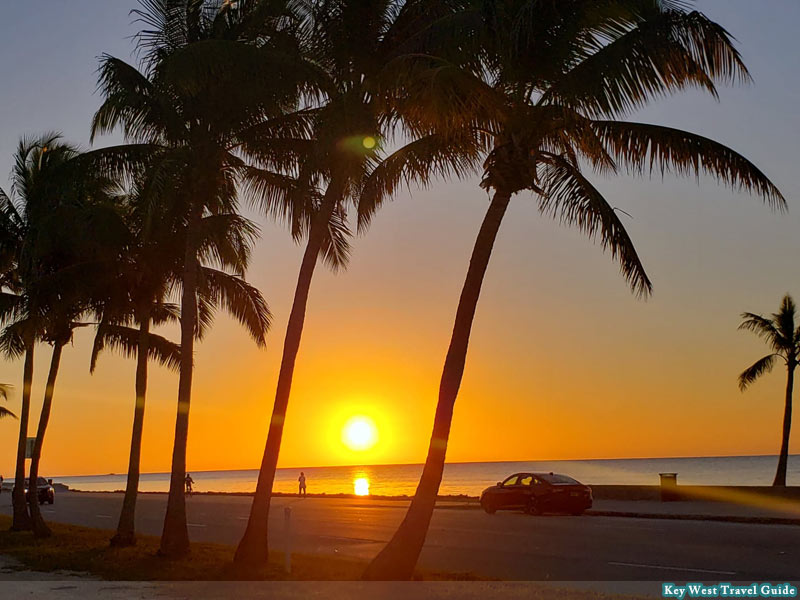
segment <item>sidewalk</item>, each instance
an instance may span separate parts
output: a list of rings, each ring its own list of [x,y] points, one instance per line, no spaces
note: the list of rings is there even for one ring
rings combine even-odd
[[[689,499],[667,502],[656,500],[627,500],[595,499],[591,510],[586,511],[586,515],[618,517],[721,521],[742,523],[800,525],[800,501],[750,492],[727,493],[724,497]],[[436,505],[436,509],[481,509],[476,500],[460,501],[441,500]]]
[[[611,500],[599,499],[594,501],[594,506],[585,514],[601,516],[705,520],[713,520],[733,522],[796,525],[800,525],[800,503],[795,501],[781,500],[751,494],[744,497],[736,497],[729,501],[717,500],[702,500],[698,499],[667,502],[640,500]]]

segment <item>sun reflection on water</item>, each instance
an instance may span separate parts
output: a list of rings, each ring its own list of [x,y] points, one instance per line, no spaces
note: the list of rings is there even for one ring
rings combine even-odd
[[[357,477],[354,481],[354,494],[358,496],[369,496],[369,491],[370,485],[369,480],[365,477]]]

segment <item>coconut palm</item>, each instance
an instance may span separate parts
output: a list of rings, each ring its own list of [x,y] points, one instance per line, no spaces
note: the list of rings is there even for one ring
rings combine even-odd
[[[794,374],[800,355],[800,327],[795,323],[796,305],[788,293],[783,299],[779,311],[769,317],[747,312],[743,313],[739,329],[753,332],[764,340],[773,352],[761,358],[739,375],[739,390],[744,391],[761,376],[772,371],[777,360],[783,360],[787,370],[787,377],[781,447],[776,474],[772,486],[786,486],[786,480],[792,412],[792,402]]]
[[[534,193],[540,212],[575,226],[611,252],[634,293],[648,295],[652,287],[631,240],[613,208],[583,172],[586,165],[601,173],[613,174],[623,167],[636,174],[673,171],[679,174],[707,174],[736,188],[759,194],[773,206],[782,207],[785,200],[768,178],[743,156],[707,138],[662,126],[619,120],[630,111],[670,92],[695,86],[716,96],[715,82],[747,80],[747,72],[726,31],[698,12],[688,12],[681,3],[650,0],[623,0],[600,3],[578,0],[558,3],[522,0],[508,3],[478,2],[472,6],[474,33],[464,38],[478,40],[480,48],[470,50],[469,68],[475,55],[484,57],[480,69],[470,71],[462,65],[426,58],[429,65],[417,72],[404,91],[419,107],[414,115],[421,129],[452,126],[477,127],[493,144],[485,162],[482,187],[491,193],[491,200],[474,245],[441,378],[439,396],[427,458],[416,494],[400,527],[364,573],[367,579],[409,579],[425,540],[441,480],[455,403],[464,370],[469,339],[483,280],[502,220],[512,196],[528,190]],[[475,99],[476,112],[436,114],[425,107],[441,105],[443,85],[448,97]]]
[[[180,239],[176,231],[175,220],[168,203],[157,201],[166,192],[153,175],[161,165],[155,164],[136,181],[126,201],[123,220],[128,235],[120,238],[120,250],[108,264],[108,278],[94,304],[99,320],[91,357],[90,371],[94,373],[99,355],[106,347],[136,358],[135,391],[135,407],[125,493],[116,532],[111,541],[111,546],[127,546],[135,544],[135,512],[140,472],[141,447],[145,410],[149,360],[155,360],[174,370],[180,363],[180,349],[177,344],[151,332],[151,327],[178,320],[178,308],[168,302],[170,289],[178,278],[182,256]]]
[[[391,136],[391,125],[396,119],[386,91],[394,85],[397,65],[402,65],[403,56],[429,50],[431,30],[436,22],[437,4],[429,2],[386,0],[323,0],[309,5],[301,14],[303,41],[309,60],[320,67],[308,83],[318,88],[319,102],[301,113],[308,118],[307,143],[298,150],[297,186],[294,196],[310,194],[319,196],[319,205],[313,221],[308,223],[308,237],[299,272],[287,328],[272,414],[255,493],[246,530],[236,552],[235,561],[240,564],[261,565],[268,557],[268,520],[272,490],[313,275],[320,256],[341,267],[348,255],[325,239],[346,220],[347,204],[356,200],[367,175],[388,158],[403,172],[403,180],[424,184],[435,175],[459,174],[468,171],[477,155],[472,146],[464,143],[455,151],[446,136],[430,134],[411,141],[386,157],[381,147]],[[242,147],[254,157],[270,156],[281,144],[264,146],[257,140]]]
[[[24,459],[23,437],[27,436],[27,423],[32,372],[33,345],[38,340],[51,343],[53,351],[30,469],[30,494],[35,497],[38,472],[63,346],[69,342],[85,310],[85,292],[93,286],[94,278],[91,267],[105,251],[105,245],[116,233],[105,221],[114,202],[112,182],[87,168],[76,148],[61,141],[58,135],[50,134],[37,139],[20,141],[12,177],[12,199],[4,193],[0,214],[0,236],[4,263],[8,266],[4,283],[11,293],[4,295],[3,318],[6,324],[0,342],[7,355],[26,354],[18,466]],[[35,535],[43,537],[50,534],[36,503],[30,503],[30,523]],[[23,476],[16,480],[17,502],[22,492]],[[70,228],[63,227],[63,223],[70,223]]]
[[[74,161],[78,153],[74,148],[63,143],[58,134],[50,133],[38,137],[21,139],[14,157],[11,193],[7,194],[0,189],[0,260],[3,266],[0,318],[5,326],[0,337],[0,347],[6,356],[16,359],[24,354],[22,404],[21,409],[15,475],[15,484],[24,480],[26,451],[33,371],[34,347],[44,334],[45,300],[39,280],[43,274],[46,255],[53,239],[48,239],[49,230],[59,223],[53,219],[54,209],[72,184],[70,180],[74,178],[67,164]],[[15,485],[12,495],[13,505],[12,530],[30,529],[31,525],[23,485]]]
[[[139,47],[145,56],[144,72],[111,56],[102,57],[99,84],[105,99],[94,118],[93,135],[121,127],[129,143],[127,155],[163,153],[171,164],[175,193],[171,200],[181,213],[183,243],[180,280],[181,357],[175,437],[168,504],[161,544],[162,555],[181,556],[189,551],[183,484],[186,470],[186,455],[193,368],[194,339],[210,312],[209,300],[222,302],[261,344],[270,319],[265,304],[238,306],[234,298],[253,298],[255,291],[240,278],[224,280],[200,266],[204,259],[241,276],[247,264],[254,231],[250,224],[236,214],[238,202],[237,187],[271,207],[285,194],[289,179],[265,168],[267,160],[255,165],[244,161],[238,153],[246,136],[259,127],[262,135],[296,105],[300,85],[289,30],[291,24],[281,3],[143,0],[137,17],[148,27],[139,34]],[[259,41],[250,45],[240,42],[245,32]],[[200,292],[206,285],[210,300]]]

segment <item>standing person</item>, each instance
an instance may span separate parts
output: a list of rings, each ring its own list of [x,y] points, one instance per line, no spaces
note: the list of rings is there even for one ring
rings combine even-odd
[[[192,486],[194,482],[190,474],[188,472],[185,477],[185,493],[190,496],[193,492],[193,488]]]
[[[301,471],[299,478],[298,477],[299,485],[299,495],[306,496],[306,478],[303,471],[302,473]]]
[[[1,474],[0,477],[0,494],[2,494],[2,488],[4,480],[3,476]]]

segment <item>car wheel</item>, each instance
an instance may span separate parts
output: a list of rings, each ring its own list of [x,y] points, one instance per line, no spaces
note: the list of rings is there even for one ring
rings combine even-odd
[[[481,505],[484,510],[486,513],[491,515],[496,513],[496,509],[491,503],[487,502],[483,503],[482,501]]]
[[[49,505],[53,505],[54,504],[54,500],[55,499],[51,498],[47,500]]]
[[[541,509],[539,504],[535,498],[531,498],[526,505],[525,512],[530,515],[537,515],[541,514]]]
[[[574,510],[576,511],[571,511],[571,513],[570,514],[574,516],[581,516],[584,512],[584,510]]]

